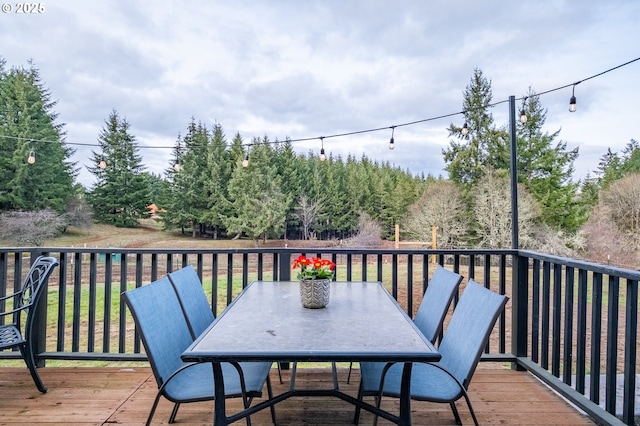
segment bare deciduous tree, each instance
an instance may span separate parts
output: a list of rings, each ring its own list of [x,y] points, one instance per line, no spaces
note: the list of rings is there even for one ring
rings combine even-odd
[[[377,247],[380,245],[382,232],[382,226],[374,220],[365,212],[361,212],[359,216],[358,230],[358,234],[344,241],[342,245],[349,247]]]
[[[47,209],[39,211],[9,211],[0,215],[0,239],[4,239],[16,242],[20,244],[28,244],[36,246],[41,246],[46,239],[52,238],[60,234],[67,225],[67,219],[51,210]]]
[[[300,221],[302,226],[305,240],[309,240],[311,235],[311,230],[317,219],[322,206],[320,202],[316,200],[311,200],[304,194],[299,197],[297,206],[295,207],[293,216]]]
[[[617,265],[636,269],[640,263],[640,174],[630,174],[625,177],[610,184],[599,196],[599,203],[593,210],[589,220],[583,228],[588,235],[587,258],[605,263],[613,263]]]
[[[410,237],[422,241],[431,241],[432,235],[432,227],[436,227],[437,243],[439,248],[459,248],[464,246],[468,228],[468,222],[465,216],[465,206],[461,192],[452,181],[438,181],[431,184],[416,203],[409,208],[409,212],[402,227],[403,231]]]
[[[75,197],[67,201],[65,212],[68,221],[68,225],[80,228],[90,228],[93,224],[93,215],[91,206],[87,204],[84,200]]]
[[[498,176],[494,171],[489,171],[479,182],[474,191],[474,214],[477,225],[476,234],[479,239],[479,246],[491,248],[510,248],[512,243],[511,193],[509,178]],[[536,220],[539,214],[539,209],[534,198],[523,186],[518,185],[518,216],[519,246],[523,248],[534,248],[536,240],[534,236],[536,229]]]

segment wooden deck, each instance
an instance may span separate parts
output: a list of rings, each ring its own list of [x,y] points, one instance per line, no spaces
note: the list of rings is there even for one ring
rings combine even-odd
[[[158,387],[149,368],[83,367],[48,367],[40,370],[44,382],[49,391],[41,395],[36,389],[26,368],[0,368],[0,425],[29,424],[67,425],[144,425]],[[594,425],[595,423],[572,407],[528,373],[481,364],[475,375],[469,392],[481,425]],[[290,398],[275,406],[279,426],[302,425],[351,425],[355,408],[337,398]],[[447,404],[412,402],[413,420],[414,425],[456,425],[453,416]],[[182,404],[175,425],[197,425],[210,424],[212,420],[212,402]],[[296,387],[332,387],[330,368],[299,368],[296,380]],[[350,384],[346,384],[347,368],[339,368],[340,388],[355,396],[360,379],[355,369]],[[167,424],[172,405],[163,398],[154,417],[154,424]],[[275,367],[271,377],[275,394],[288,387],[289,370],[283,372],[284,384],[280,384]],[[269,410],[265,410],[251,417],[254,426],[271,425]],[[457,405],[465,425],[472,424],[471,418],[464,402],[459,401]],[[360,425],[372,425],[372,414],[363,411]],[[385,398],[383,405],[390,410],[397,409],[397,400]],[[232,399],[228,405],[228,410],[240,408],[239,399]],[[381,419],[380,425],[391,424]]]

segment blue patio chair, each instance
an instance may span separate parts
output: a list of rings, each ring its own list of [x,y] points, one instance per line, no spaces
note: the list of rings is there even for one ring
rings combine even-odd
[[[147,285],[123,293],[122,297],[132,314],[139,334],[142,341],[158,386],[158,391],[146,423],[150,424],[161,395],[175,404],[168,423],[173,423],[177,414],[179,406],[183,403],[214,400],[214,386],[212,366],[208,363],[187,363],[181,360],[181,354],[194,341],[176,293],[168,277],[166,276]],[[253,398],[261,395],[266,381],[269,398],[273,396],[269,380],[270,362],[238,363],[239,369],[228,363],[222,364],[226,397],[242,397],[245,408],[249,406]],[[275,425],[275,411],[272,409],[272,419]],[[250,418],[247,416],[247,424],[250,425]]]
[[[168,276],[177,294],[191,333],[194,340],[214,321],[215,317],[205,293],[200,278],[191,264],[176,271],[169,273]],[[277,363],[279,379],[280,383],[283,383],[280,364]]]
[[[197,338],[215,319],[213,312],[205,293],[200,279],[192,265],[189,265],[176,271],[168,273],[168,276],[176,292],[193,339]]]
[[[479,425],[467,392],[473,375],[497,319],[503,310],[508,298],[487,289],[470,279],[458,303],[438,349],[442,357],[438,363],[414,363],[411,378],[411,398],[415,400],[449,403],[457,423],[462,424],[455,402],[463,396],[467,404],[475,425]],[[376,395],[376,406],[379,406],[382,396],[399,397],[402,372],[402,363],[391,363],[363,362],[361,366],[361,381],[358,396],[360,400],[366,395]],[[356,408],[354,423],[358,424],[360,409]]]
[[[46,393],[47,389],[38,374],[33,347],[33,342],[38,332],[35,328],[34,320],[36,309],[42,293],[43,284],[45,284],[53,270],[58,264],[57,258],[40,256],[33,263],[26,277],[20,290],[0,298],[0,305],[9,309],[0,313],[0,318],[9,317],[11,322],[0,325],[0,350],[18,348],[30,372],[36,386],[40,392]],[[21,332],[21,315],[24,311],[26,315],[26,320],[24,324],[24,333]]]
[[[442,330],[445,317],[449,309],[450,304],[458,290],[459,285],[463,279],[462,275],[448,270],[439,264],[430,280],[418,310],[413,321],[423,334],[430,342],[435,343]]]
[[[457,292],[459,286],[464,276],[448,270],[439,264],[430,280],[414,320],[415,324],[429,341],[435,344],[436,340],[440,335],[443,325],[444,320],[454,296]],[[350,365],[347,381],[349,383],[352,369],[352,365]]]

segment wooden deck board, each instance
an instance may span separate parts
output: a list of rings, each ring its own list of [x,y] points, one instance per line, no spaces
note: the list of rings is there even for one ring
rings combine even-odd
[[[0,425],[34,424],[59,425],[141,425],[145,423],[158,387],[149,368],[83,367],[56,367],[40,369],[43,380],[49,391],[41,395],[36,389],[26,368],[0,368]],[[484,425],[595,425],[593,421],[579,412],[529,374],[508,369],[492,369],[478,368],[469,391],[479,422]],[[306,425],[352,425],[354,407],[339,399],[328,397],[296,398],[283,401],[276,406],[279,426]],[[413,421],[414,425],[456,425],[453,416],[447,404],[412,402]],[[182,404],[175,425],[199,425],[210,424],[212,420],[212,402]],[[322,368],[298,369],[296,384],[298,388],[332,386],[330,370]],[[355,397],[359,380],[357,369],[353,372],[350,385],[346,383],[347,369],[339,369],[340,389]],[[154,417],[154,424],[167,424],[172,404],[162,398]],[[280,384],[275,367],[270,377],[276,394],[288,388],[290,371],[283,371],[284,384]],[[264,410],[251,417],[254,426],[271,425],[269,410]],[[471,424],[471,417],[463,401],[457,403],[464,425]],[[382,406],[397,413],[397,399],[385,398]],[[362,412],[360,424],[371,425],[374,417],[367,412]],[[231,399],[228,404],[228,411],[240,409],[240,399]],[[378,425],[392,424],[381,419]]]

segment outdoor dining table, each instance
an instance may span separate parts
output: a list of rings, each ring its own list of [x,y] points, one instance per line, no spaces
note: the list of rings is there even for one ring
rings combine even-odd
[[[248,285],[182,355],[183,361],[212,362],[215,392],[213,423],[217,426],[226,425],[288,398],[298,396],[334,396],[374,413],[402,426],[411,425],[410,394],[410,376],[413,362],[432,362],[440,360],[440,355],[430,342],[423,336],[408,316],[380,282],[331,282],[329,306],[319,309],[308,309],[301,305],[298,282],[256,281]],[[337,386],[332,389],[297,389],[292,385],[289,390],[232,415],[226,415],[221,362],[237,363],[250,361],[295,362],[359,362],[364,361],[403,362],[404,366],[398,415],[384,411],[339,390]]]

